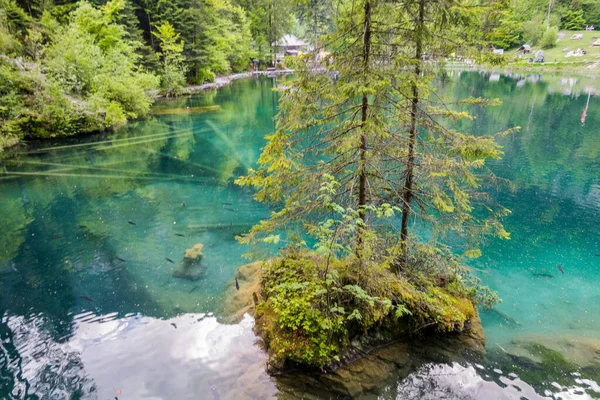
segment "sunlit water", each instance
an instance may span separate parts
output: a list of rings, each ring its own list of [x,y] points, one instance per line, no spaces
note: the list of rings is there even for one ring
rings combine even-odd
[[[222,291],[248,250],[233,239],[271,211],[252,201],[252,192],[233,185],[233,180],[256,163],[265,135],[273,130],[278,97],[270,79],[239,81],[217,92],[202,93],[189,98],[160,101],[152,118],[130,124],[118,132],[64,141],[32,143],[0,161],[4,174],[0,174],[0,398],[195,399],[271,398],[277,394],[276,381],[264,372],[265,356],[254,343],[251,317],[236,325],[224,325],[217,320]],[[482,317],[488,340],[488,357],[483,364],[427,364],[378,393],[385,398],[480,399],[600,398],[600,387],[587,370],[534,374],[505,353],[515,341],[534,336],[542,342],[571,340],[600,342],[600,101],[598,80],[582,77],[512,76],[454,72],[439,88],[449,99],[469,96],[500,97],[505,103],[498,108],[470,110],[478,117],[458,128],[488,134],[521,125],[521,132],[500,139],[506,153],[503,160],[490,165],[498,175],[512,180],[514,191],[502,190],[497,199],[514,212],[505,222],[513,240],[489,242],[482,257],[473,263],[484,282],[499,292],[504,302]],[[171,274],[187,248],[202,242],[207,275],[196,281],[174,278]]]

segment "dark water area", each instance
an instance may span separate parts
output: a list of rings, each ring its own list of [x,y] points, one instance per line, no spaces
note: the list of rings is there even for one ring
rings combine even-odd
[[[234,239],[271,211],[252,200],[252,191],[235,186],[233,180],[256,164],[265,135],[273,131],[278,95],[271,88],[283,82],[265,78],[238,81],[218,91],[205,92],[187,98],[159,101],[151,118],[129,124],[116,132],[66,140],[38,142],[13,150],[0,161],[0,399],[249,399],[302,397],[264,372],[265,356],[255,344],[250,316],[237,325],[225,325],[218,319],[222,292],[248,250]],[[459,123],[457,129],[485,134],[520,126],[521,132],[499,138],[505,152],[504,159],[489,164],[493,171],[513,184],[499,191],[497,200],[513,211],[505,222],[511,241],[492,240],[473,264],[484,283],[497,290],[503,302],[481,317],[488,339],[488,356],[482,362],[426,363],[398,373],[398,378],[367,394],[364,398],[431,399],[600,399],[600,164],[600,80],[581,76],[497,74],[453,71],[436,83],[440,95],[448,100],[469,97],[501,98],[503,106],[471,109],[476,119]],[[171,276],[187,249],[202,242],[206,275],[196,282]],[[334,397],[332,393],[318,392],[313,398]]]

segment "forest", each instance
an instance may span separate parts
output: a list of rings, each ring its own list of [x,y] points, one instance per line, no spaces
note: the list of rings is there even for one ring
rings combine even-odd
[[[338,11],[331,0],[183,0],[165,1],[125,0],[95,1],[0,0],[0,150],[24,139],[58,137],[115,128],[130,120],[146,116],[157,93],[171,96],[187,85],[213,81],[216,76],[249,70],[254,59],[262,69],[272,62],[275,42],[288,33],[296,34],[317,49],[328,50],[328,44],[320,39],[334,30],[334,16]],[[558,29],[578,30],[588,25],[600,25],[600,3],[594,0],[531,0],[526,2],[499,0],[470,0],[479,20],[478,35],[480,49],[492,46],[508,48],[520,45],[524,41],[534,44],[543,41],[554,41]]]

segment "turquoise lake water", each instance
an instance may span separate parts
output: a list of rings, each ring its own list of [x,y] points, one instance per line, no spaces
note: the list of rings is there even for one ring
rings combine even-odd
[[[266,134],[273,131],[278,95],[272,89],[276,82],[266,78],[237,81],[225,88],[180,99],[158,101],[152,118],[130,124],[117,132],[67,140],[37,142],[12,150],[0,163],[0,399],[199,399],[292,398],[278,393],[281,386],[264,372],[265,355],[254,344],[251,317],[236,325],[225,325],[218,320],[222,291],[248,250],[234,239],[271,211],[252,200],[252,191],[235,186],[232,181],[256,163]],[[505,222],[511,241],[490,241],[473,265],[484,283],[496,290],[504,301],[482,317],[488,341],[488,356],[483,364],[427,364],[364,398],[467,399],[600,398],[599,373],[585,364],[600,359],[600,79],[576,76],[497,74],[453,71],[435,84],[448,100],[470,96],[502,99],[503,106],[471,110],[477,119],[459,124],[457,128],[483,134],[520,126],[521,132],[501,138],[505,158],[489,164],[493,171],[513,184],[500,189],[497,200],[513,211]],[[515,344],[533,341],[576,355],[577,366],[536,370],[512,356],[520,351]],[[173,278],[171,273],[186,249],[202,242],[207,276],[196,281]]]

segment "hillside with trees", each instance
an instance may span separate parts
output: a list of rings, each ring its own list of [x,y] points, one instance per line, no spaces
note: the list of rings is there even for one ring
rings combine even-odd
[[[78,1],[0,0],[0,149],[13,145],[23,138],[49,138],[115,128],[130,120],[146,116],[157,93],[169,96],[177,95],[183,86],[214,81],[216,76],[250,70],[254,60],[261,68],[274,63],[274,43],[286,34],[293,33],[318,50],[329,51],[331,46],[323,38],[335,29],[335,16],[340,13],[330,0],[186,0],[154,1],[142,0]],[[533,45],[546,42],[551,46],[555,42],[557,29],[580,29],[588,25],[600,25],[600,3],[595,0],[533,0],[527,1],[471,0],[469,4],[477,21],[480,49],[495,47],[509,48],[528,42]]]

